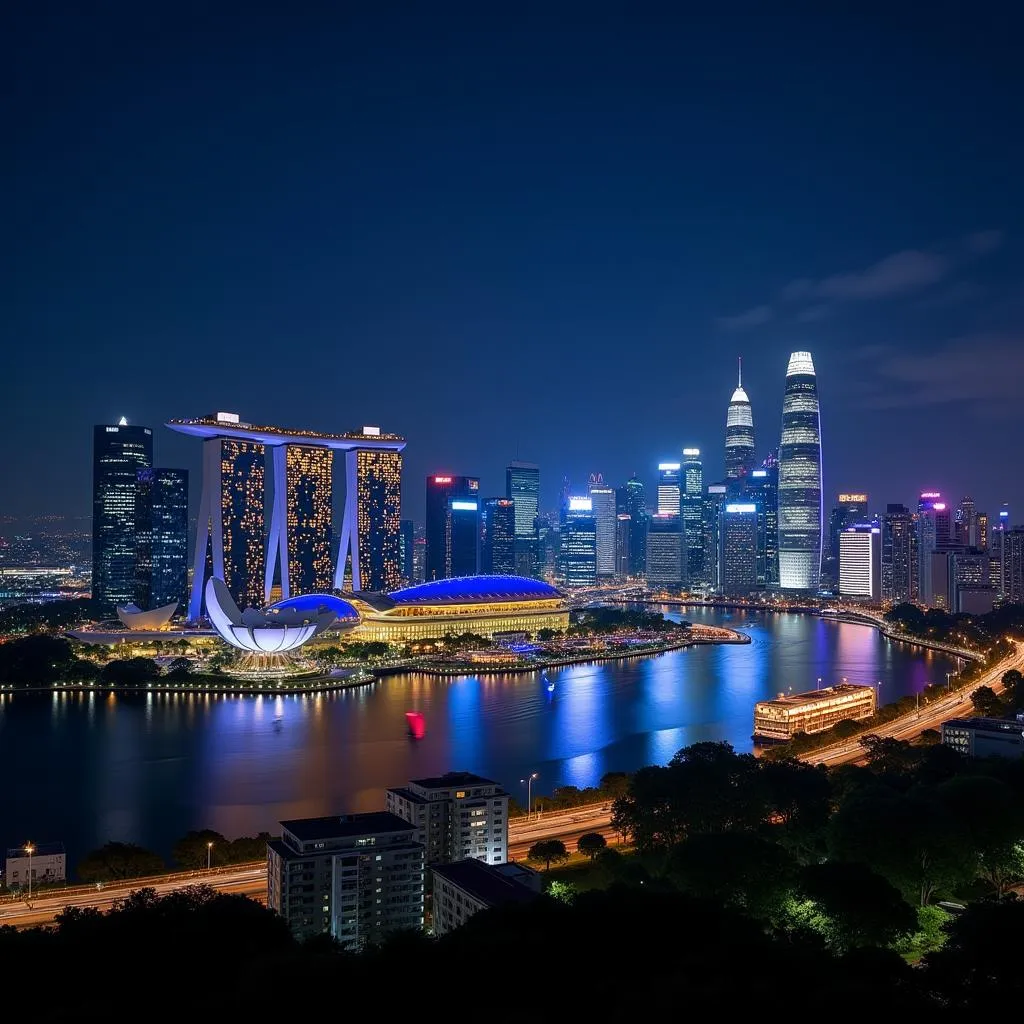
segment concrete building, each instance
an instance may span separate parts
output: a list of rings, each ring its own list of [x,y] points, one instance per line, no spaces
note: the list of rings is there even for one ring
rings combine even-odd
[[[941,729],[942,743],[969,757],[983,758],[993,756],[1019,758],[1024,755],[1024,723],[1020,720],[974,717],[965,719],[955,719],[942,723]]]
[[[407,787],[389,789],[386,794],[386,810],[415,826],[417,840],[424,846],[427,865],[449,863],[472,858],[492,864],[504,864],[508,858],[508,811],[509,795],[497,783],[469,772],[451,772],[442,776],[412,780]]]
[[[840,595],[877,602],[881,596],[881,529],[873,524],[858,524],[845,527],[839,535],[839,553],[838,578]]]
[[[328,933],[346,948],[358,948],[378,942],[394,930],[422,928],[424,920],[424,846],[416,840],[417,827],[390,812],[370,813],[281,821],[281,839],[268,841],[268,906],[283,917],[299,940]]]
[[[4,869],[4,881],[8,889],[27,890],[30,874],[33,886],[66,882],[66,855],[63,845],[58,843],[50,844],[27,844],[23,847],[8,849]],[[31,848],[32,852],[31,857],[27,851]]]
[[[720,518],[719,587],[721,593],[728,595],[746,595],[758,588],[758,505],[754,502],[731,502],[724,505]]]
[[[599,472],[591,475],[588,486],[588,491],[596,532],[596,573],[599,578],[611,578],[615,576],[616,568],[615,552],[616,544],[616,494],[615,489],[605,484]]]
[[[681,515],[659,512],[650,517],[648,523],[646,559],[646,580],[650,588],[678,589],[686,584],[685,535],[682,529]]]
[[[495,866],[476,860],[466,860],[433,868],[433,933],[439,937],[464,924],[471,917],[480,911],[508,905],[531,902],[541,894],[542,882],[539,873],[516,862]]]

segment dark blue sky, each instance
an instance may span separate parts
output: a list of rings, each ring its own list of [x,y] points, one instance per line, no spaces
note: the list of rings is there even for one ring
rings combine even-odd
[[[991,510],[1007,499],[1023,521],[1020,385],[1024,361],[1020,26],[1003,9],[892,7],[830,15],[737,5],[720,15],[668,13],[668,7],[420,5],[418,14],[380,5],[301,5],[209,16],[186,4],[104,4],[91,17],[41,1],[6,23],[5,58],[12,86],[0,196],[6,239],[0,318],[9,442],[4,446],[0,514],[89,511],[91,425],[124,416],[144,424],[226,408],[250,420],[335,430],[375,423],[407,435],[406,512],[421,518],[424,474],[441,469],[481,475],[487,493],[502,489],[504,462],[516,454],[541,463],[545,503],[552,504],[563,472],[581,483],[595,469],[616,483],[634,471],[652,482],[656,463],[692,443],[706,450],[709,479],[721,472],[724,419],[741,353],[761,452],[777,444],[785,363],[793,348],[814,352],[822,401],[826,492],[868,489],[876,507],[935,487]],[[198,467],[198,447],[160,428],[156,441],[158,463]]]

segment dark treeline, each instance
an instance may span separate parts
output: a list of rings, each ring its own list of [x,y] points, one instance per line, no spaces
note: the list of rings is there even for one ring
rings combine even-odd
[[[915,604],[903,603],[892,608],[885,617],[890,624],[898,627],[911,636],[976,649],[986,649],[997,639],[1005,637],[1009,633],[1017,634],[1024,630],[1024,605],[1014,604],[1004,605],[984,615],[977,616],[966,614],[951,615],[940,609],[924,610]]]
[[[97,608],[90,599],[74,599],[53,601],[39,604],[29,603],[14,605],[0,609],[0,635],[7,635],[52,630],[62,631],[76,628],[97,618]]]

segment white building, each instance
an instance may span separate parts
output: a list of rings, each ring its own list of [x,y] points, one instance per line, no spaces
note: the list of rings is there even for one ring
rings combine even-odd
[[[66,881],[66,857],[63,845],[58,843],[33,845],[28,843],[23,847],[8,849],[5,863],[4,880],[9,889],[27,889],[29,877],[31,872],[32,885],[61,883]],[[33,849],[31,856],[27,852],[29,848]]]
[[[454,863],[433,867],[433,930],[435,935],[443,935],[462,925],[471,917],[482,910],[532,901],[541,893],[542,885],[539,873],[514,861],[495,867],[476,860],[465,860]]]
[[[386,794],[386,806],[388,811],[416,827],[416,840],[424,846],[427,866],[472,858],[492,864],[502,864],[508,860],[508,795],[497,783],[469,772],[452,772],[439,777],[412,780],[407,787],[389,789]]]
[[[1024,724],[1021,720],[975,717],[964,719],[954,719],[941,724],[941,740],[944,745],[949,746],[968,757],[981,758],[994,756],[1016,758],[1024,757]]]
[[[297,939],[328,933],[346,947],[359,948],[378,941],[394,930],[423,927],[425,882],[424,848],[416,839],[416,828],[388,811],[283,821],[281,839],[268,842],[268,906],[286,919]]]
[[[592,512],[596,527],[596,557],[598,578],[609,578],[614,576],[616,571],[615,557],[616,545],[616,493],[614,489],[604,484],[600,474],[591,477],[589,485],[589,494]]]
[[[839,595],[877,601],[881,599],[881,532],[878,526],[870,524],[861,524],[845,528],[839,535]]]

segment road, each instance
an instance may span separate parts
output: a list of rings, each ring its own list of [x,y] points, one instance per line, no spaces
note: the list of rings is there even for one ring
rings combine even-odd
[[[585,833],[596,832],[611,840],[616,836],[611,827],[611,802],[588,805],[564,811],[554,811],[536,815],[529,819],[517,818],[509,820],[509,859],[524,860],[531,845],[542,839],[560,839],[570,852],[575,852],[576,841]]]
[[[871,731],[876,735],[904,740],[914,740],[926,729],[938,729],[944,721],[961,716],[968,716],[974,714],[970,699],[971,694],[981,686],[988,686],[998,693],[1002,690],[1001,679],[1003,674],[1010,669],[1024,670],[1024,643],[1018,643],[1014,653],[987,671],[972,685],[930,704],[919,712],[880,726]],[[823,764],[831,766],[847,763],[859,763],[865,761],[864,750],[857,737],[846,743],[802,755],[800,759],[813,764]]]

